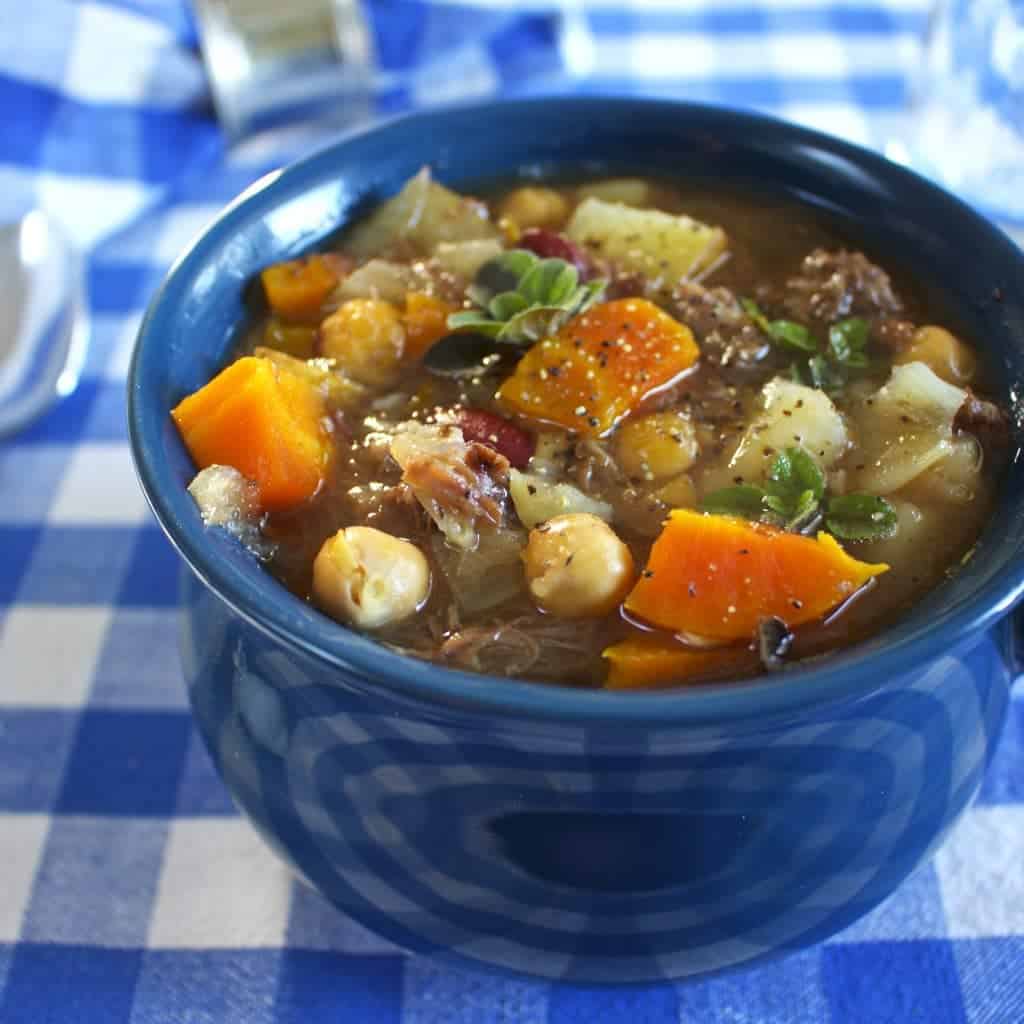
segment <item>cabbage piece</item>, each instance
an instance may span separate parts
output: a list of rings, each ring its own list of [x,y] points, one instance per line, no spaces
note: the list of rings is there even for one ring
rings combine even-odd
[[[434,182],[428,168],[424,168],[407,183],[398,195],[382,204],[364,221],[356,225],[343,241],[342,247],[346,253],[361,261],[385,252],[402,242],[420,256],[429,256],[440,243],[499,237],[498,229],[489,221],[486,207],[477,200],[461,196]]]
[[[509,492],[519,519],[529,529],[556,516],[571,513],[590,513],[608,522],[613,519],[613,508],[608,503],[592,498],[570,484],[553,482],[543,477],[512,470],[510,478]]]
[[[334,295],[339,304],[352,299],[380,299],[400,306],[404,303],[407,292],[414,289],[415,276],[410,266],[381,259],[371,259],[348,275],[335,290]]]
[[[455,600],[463,614],[474,614],[497,606],[514,597],[524,589],[525,580],[521,553],[528,539],[523,531],[506,528],[480,531],[478,547],[468,551],[451,547],[440,535],[433,538],[432,546],[436,560],[446,578]]]
[[[483,265],[499,255],[503,250],[501,242],[495,237],[456,242],[440,242],[434,253],[434,261],[440,269],[468,281],[472,280]]]
[[[649,182],[636,178],[616,178],[591,182],[577,188],[576,194],[580,202],[591,197],[607,203],[619,203],[627,206],[641,208],[651,203],[652,191]]]
[[[854,410],[853,415],[862,453],[850,479],[850,489],[885,495],[898,490],[954,452],[953,420],[967,396],[967,392],[944,381],[922,362],[913,362],[894,367],[889,381],[877,392]]]
[[[727,236],[721,228],[709,226],[684,215],[674,215],[652,209],[635,209],[620,202],[612,203],[595,198],[586,198],[576,209],[565,231],[571,240],[612,261],[619,269],[642,275],[653,288],[671,286],[682,280],[697,278],[719,260],[727,248]]]

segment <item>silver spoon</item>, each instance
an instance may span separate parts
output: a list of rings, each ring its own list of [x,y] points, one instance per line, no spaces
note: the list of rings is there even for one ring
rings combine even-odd
[[[42,211],[34,208],[17,222],[0,226],[0,437],[12,435],[48,409],[56,400],[72,393],[77,385],[89,344],[83,263],[76,249]]]

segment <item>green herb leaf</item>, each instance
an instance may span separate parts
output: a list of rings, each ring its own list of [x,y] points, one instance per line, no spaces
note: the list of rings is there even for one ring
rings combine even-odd
[[[820,504],[820,496],[815,496],[812,490],[806,490],[800,496],[794,506],[791,517],[786,524],[786,529],[795,532],[804,532],[821,521]]]
[[[478,309],[466,310],[450,315],[446,324],[453,330],[469,328],[504,342],[519,344],[537,341],[558,331],[568,319],[586,309],[603,295],[607,281],[593,280],[580,285],[577,268],[567,261],[555,258],[542,260],[527,250],[509,250],[484,264],[465,294]]]
[[[884,498],[874,495],[855,493],[830,498],[826,506],[825,525],[832,534],[844,540],[859,540],[884,539],[894,535],[897,528],[897,517],[894,509]]]
[[[767,335],[771,336],[771,327],[767,319],[755,301],[749,298],[744,297],[739,300],[741,307],[746,314],[751,318],[761,331]]]
[[[539,260],[535,254],[527,250],[513,249],[504,252],[483,264],[478,271],[473,284],[467,292],[472,301],[485,308],[491,298],[503,292],[517,290],[520,280]]]
[[[825,490],[825,477],[812,458],[802,447],[789,447],[776,456],[770,469],[768,490],[770,494],[787,497],[795,501],[807,490],[815,500],[820,500]]]
[[[781,347],[802,352],[816,352],[818,347],[817,343],[807,328],[800,324],[785,320],[770,321],[768,333],[774,343]]]
[[[807,366],[810,379],[813,386],[830,394],[834,394],[842,390],[846,382],[845,375],[821,355],[814,355],[808,361]]]
[[[480,310],[464,310],[448,315],[447,324],[450,330],[471,329],[475,332],[492,337],[497,337],[501,330],[503,324],[492,319]]]
[[[549,287],[547,301],[553,305],[562,305],[575,293],[578,285],[578,272],[575,266],[569,263],[564,263]]]
[[[528,302],[521,294],[515,291],[501,293],[493,298],[487,306],[488,311],[493,318],[498,321],[506,321],[528,307]]]
[[[763,489],[754,485],[741,484],[720,489],[709,494],[702,500],[702,510],[710,514],[729,515],[758,520],[762,512],[762,502],[766,496]]]
[[[828,339],[830,356],[836,363],[849,368],[863,368],[870,364],[866,351],[869,341],[869,330],[867,322],[861,318],[854,317],[833,324],[829,329]]]

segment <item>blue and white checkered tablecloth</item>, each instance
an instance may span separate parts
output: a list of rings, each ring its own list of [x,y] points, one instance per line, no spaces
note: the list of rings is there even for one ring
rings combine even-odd
[[[1017,691],[1008,728],[978,803],[932,862],[882,907],[836,939],[771,966],[704,984],[609,991],[546,985],[452,971],[403,954],[340,916],[292,880],[231,806],[190,721],[177,663],[175,557],[148,514],[132,473],[126,440],[123,389],[128,358],[144,306],[171,260],[227,199],[292,153],[272,138],[228,152],[214,120],[185,0],[0,0],[0,222],[38,203],[60,220],[87,252],[92,344],[84,378],[75,394],[23,434],[0,445],[0,1023],[5,1024],[318,1024],[491,1024],[832,1022],[836,1024],[1020,1024],[1024,1019],[1024,693]],[[617,88],[762,108],[864,141],[897,112],[926,14],[926,0],[707,0],[639,6],[574,6],[561,18],[539,6],[463,8],[377,0],[369,5],[381,65],[373,101],[382,113],[497,92],[551,87],[567,70],[590,75],[572,88]]]

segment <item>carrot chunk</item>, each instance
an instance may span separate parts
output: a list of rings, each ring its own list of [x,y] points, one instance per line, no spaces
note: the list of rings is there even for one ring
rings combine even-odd
[[[283,363],[251,356],[238,359],[198,391],[182,400],[171,414],[192,457],[199,469],[215,464],[232,466],[257,484],[262,507],[273,510],[291,507],[307,499],[319,488],[333,449],[332,439],[323,426],[324,398],[307,377],[291,372]]]
[[[406,297],[406,304],[402,319],[406,333],[405,357],[409,360],[417,363],[430,347],[449,333],[447,325],[447,317],[456,309],[443,301],[422,292],[409,292]]]
[[[762,618],[778,617],[792,627],[817,620],[851,596],[871,578],[889,569],[887,565],[862,563],[848,555],[830,534],[822,532],[814,539],[735,518],[675,509],[652,548],[647,568],[624,603],[626,609],[640,619],[667,630],[727,641],[751,637]]]
[[[646,299],[629,298],[599,304],[570,320],[555,337],[535,343],[497,393],[500,401],[522,415],[559,424],[587,436],[601,436],[649,395],[673,380],[695,363],[700,353],[690,330]]]
[[[702,650],[687,648],[671,638],[662,635],[638,633],[605,649],[602,655],[610,664],[605,684],[606,689],[630,689],[655,688],[687,683],[755,669],[758,663],[756,654],[747,646],[734,646]]]
[[[321,254],[315,254],[305,258],[277,263],[262,271],[261,279],[271,309],[280,316],[292,320],[307,320],[316,318],[323,303],[338,282],[338,276]]]

